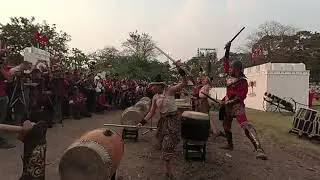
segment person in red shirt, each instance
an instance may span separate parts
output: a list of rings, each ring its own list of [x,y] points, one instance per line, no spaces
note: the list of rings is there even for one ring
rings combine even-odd
[[[246,135],[253,145],[257,153],[256,158],[259,159],[266,160],[267,157],[263,149],[259,140],[255,129],[252,124],[248,120],[245,111],[245,107],[244,100],[246,99],[248,91],[248,83],[244,74],[243,73],[243,67],[241,62],[237,61],[233,63],[232,67],[230,67],[229,60],[229,55],[231,43],[227,43],[225,50],[226,49],[224,60],[224,70],[228,75],[226,79],[226,96],[222,99],[221,103],[225,109],[223,120],[223,127],[226,134],[228,145],[224,149],[233,150],[233,142],[231,129],[232,123],[234,117],[243,129]]]
[[[72,90],[72,94],[70,98],[69,104],[71,105],[72,110],[72,114],[74,118],[75,119],[79,120],[80,119],[83,117],[91,117],[91,113],[88,112],[86,108],[86,101],[87,99],[84,94],[80,92],[77,86],[74,86]]]
[[[5,63],[6,53],[8,53],[4,50],[0,49],[0,123],[4,123],[5,119],[6,121],[8,107],[9,101],[6,84],[8,80],[12,78],[16,73],[18,73],[27,68],[27,65],[24,63],[20,64],[20,65],[13,68],[11,68],[15,70],[11,72]],[[8,143],[6,139],[3,137],[5,136],[4,132],[0,132],[0,148],[7,148],[7,149],[16,147],[13,145]]]

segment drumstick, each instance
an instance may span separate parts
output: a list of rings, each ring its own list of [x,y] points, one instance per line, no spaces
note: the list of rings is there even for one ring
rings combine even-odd
[[[155,46],[156,49],[170,60],[175,64],[176,64],[176,61],[163,51],[159,48],[160,47]],[[193,74],[185,68],[181,66],[180,68],[186,72],[186,73],[192,77],[193,77]]]
[[[235,41],[235,39],[245,28],[244,26],[233,38],[229,41],[231,43],[234,39]]]
[[[131,125],[126,125],[112,124],[104,124],[104,126],[117,127],[133,128],[137,128],[152,129],[157,129],[157,127],[145,126],[137,127],[139,126]]]
[[[27,130],[32,129],[32,126],[36,123],[33,123],[29,121],[25,121],[23,124],[23,126],[8,125],[6,124],[0,124],[0,131],[5,131],[17,133],[21,133],[23,131]]]
[[[209,95],[203,92],[201,92],[201,93],[211,100],[215,102],[216,103],[220,104],[222,103],[217,100],[213,98]]]
[[[21,126],[8,125],[4,124],[0,124],[0,131],[5,131],[18,133],[22,131],[23,129],[23,127]]]

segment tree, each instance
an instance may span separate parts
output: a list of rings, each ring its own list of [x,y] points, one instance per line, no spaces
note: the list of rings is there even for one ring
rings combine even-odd
[[[140,33],[137,31],[133,32],[131,32],[129,33],[129,37],[126,41],[122,43],[122,46],[125,48],[124,51],[127,55],[132,56],[139,58],[142,58],[148,60],[155,58],[158,54],[155,49],[155,43],[150,35],[146,33]]]
[[[102,49],[100,49],[96,51],[95,52],[88,55],[89,57],[90,58],[91,58],[97,61],[110,61],[118,57],[119,55],[120,57],[120,53],[119,50],[118,50],[114,47],[105,47]]]
[[[294,28],[276,23],[271,24],[266,23],[260,26],[260,31],[256,32],[256,39],[250,39],[249,42],[253,43],[251,48],[253,50],[258,48],[262,48],[266,53],[262,56],[257,57],[251,65],[255,65],[262,64],[267,62],[290,63],[302,63],[306,64],[306,68],[310,71],[310,81],[320,82],[320,67],[319,63],[320,55],[320,34],[317,32],[304,31],[306,30],[296,32]]]
[[[254,44],[255,44],[260,40],[265,37],[275,37],[290,36],[294,35],[297,31],[298,30],[294,27],[289,25],[284,25],[278,22],[274,21],[268,21],[263,24],[260,25],[257,30],[247,37],[248,41],[246,45],[247,46],[247,50],[251,51]]]
[[[22,55],[24,48],[32,46],[37,47],[38,45],[37,41],[34,38],[34,33],[38,31],[42,34],[45,34],[48,38],[48,42],[46,46],[39,47],[45,49],[51,53],[52,55],[62,57],[68,50],[67,42],[71,40],[69,35],[62,31],[58,32],[55,24],[51,25],[44,21],[42,24],[36,23],[34,17],[29,18],[21,17],[11,17],[9,23],[5,24],[0,24],[0,41],[4,44],[8,45],[11,49],[11,53],[8,58],[10,63],[16,64],[21,62],[23,58]]]
[[[89,58],[80,50],[76,48],[72,48],[71,52],[71,56],[69,56],[66,58],[62,59],[61,63],[65,68],[72,69],[78,69],[87,68],[89,67],[88,60],[89,62]]]

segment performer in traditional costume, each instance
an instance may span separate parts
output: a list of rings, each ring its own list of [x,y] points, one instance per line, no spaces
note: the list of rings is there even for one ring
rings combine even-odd
[[[199,100],[200,102],[199,94],[202,87],[202,83],[200,78],[199,82],[196,83],[195,81],[194,84],[195,85],[193,89],[192,97],[191,98],[192,106],[192,110],[195,111],[199,111]]]
[[[202,79],[202,86],[199,92],[199,112],[205,113],[209,113],[209,105],[208,98],[202,93],[209,94],[210,88],[211,88],[209,78],[208,76],[203,76]]]
[[[235,61],[230,69],[229,56],[231,44],[232,43],[228,43],[225,48],[224,67],[225,73],[229,74],[228,75],[226,81],[227,90],[226,95],[223,99],[221,103],[225,109],[224,110],[223,125],[227,138],[228,145],[223,148],[231,150],[233,149],[233,142],[231,128],[233,118],[236,118],[237,122],[241,125],[246,135],[249,139],[253,145],[257,153],[256,158],[266,160],[267,156],[262,148],[261,144],[257,136],[256,130],[246,117],[244,99],[245,101],[248,91],[248,84],[245,76],[243,73],[243,67],[241,61]]]
[[[181,68],[180,70],[181,63],[177,61],[177,65],[179,72],[183,79],[183,81],[177,85],[168,87],[164,82],[161,82],[161,77],[159,74],[157,82],[149,84],[156,88],[155,89],[157,94],[155,94],[152,100],[152,104],[149,113],[145,117],[138,125],[139,126],[146,124],[154,115],[157,109],[159,109],[161,115],[160,119],[158,123],[157,135],[156,135],[159,145],[161,145],[162,153],[162,157],[165,162],[166,170],[166,178],[172,178],[172,167],[171,162],[174,151],[177,144],[179,143],[181,135],[181,122],[178,117],[177,111],[177,107],[175,101],[175,93],[181,91],[187,84],[187,78],[185,77],[185,73]]]

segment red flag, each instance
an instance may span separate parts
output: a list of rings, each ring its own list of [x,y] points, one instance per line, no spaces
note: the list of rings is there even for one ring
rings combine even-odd
[[[48,41],[48,37],[45,35],[44,35],[40,38],[40,42],[42,45],[46,45]]]
[[[40,41],[40,35],[41,35],[38,31],[34,33],[34,38],[36,41]]]

